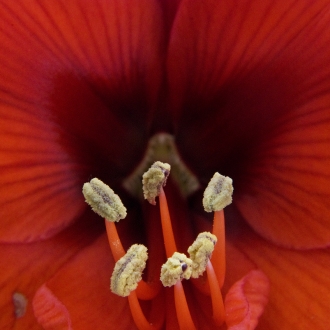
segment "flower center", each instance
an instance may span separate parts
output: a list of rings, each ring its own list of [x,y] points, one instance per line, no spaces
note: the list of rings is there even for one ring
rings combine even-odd
[[[171,178],[179,189],[182,196],[186,198],[201,187],[197,178],[185,164],[182,160],[175,144],[175,141],[173,136],[167,133],[159,133],[150,138],[144,157],[142,160],[132,173],[123,181],[123,187],[133,196],[142,200],[142,187],[141,180],[142,176],[150,167],[155,161],[158,161],[171,164]]]
[[[221,291],[225,275],[225,237],[223,208],[231,203],[232,187],[232,180],[217,173],[214,175],[204,193],[203,204],[206,212],[214,212],[213,233],[206,232],[200,233],[197,238],[187,250],[189,257],[177,250],[177,242],[173,232],[172,223],[164,188],[171,169],[169,164],[156,161],[145,174],[141,173],[142,178],[144,198],[155,206],[157,196],[159,200],[160,218],[163,243],[159,238],[150,237],[156,241],[149,253],[154,256],[149,260],[155,261],[155,253],[163,250],[159,243],[164,245],[167,260],[158,260],[164,257],[160,254],[156,263],[149,265],[149,270],[155,271],[155,267],[159,267],[158,272],[160,280],[151,279],[147,281],[142,279],[142,274],[146,266],[148,255],[148,249],[142,244],[133,244],[126,253],[121,243],[115,223],[126,216],[126,209],[112,189],[96,178],[89,183],[84,184],[83,191],[87,203],[91,205],[94,211],[105,218],[105,222],[110,248],[116,263],[111,279],[111,289],[113,293],[123,297],[127,297],[134,322],[139,330],[161,329],[165,323],[173,328],[172,324],[178,324],[180,329],[196,329],[196,318],[190,310],[186,293],[186,288],[182,284],[182,280],[189,280],[194,288],[204,295],[209,297],[212,305],[212,321],[216,326],[221,326],[225,320],[224,306]],[[157,155],[163,159],[176,159],[174,168],[181,187],[181,193],[186,194],[198,186],[198,181],[194,177],[183,181],[178,173],[187,169],[173,155],[173,142],[168,135],[157,136],[163,145],[163,152]],[[132,192],[138,192],[131,188],[137,186],[135,178],[132,176],[124,182],[126,187],[130,187]],[[155,156],[147,153],[147,159],[141,168]],[[146,315],[143,301],[149,301],[149,307]],[[153,153],[160,149],[155,147]]]

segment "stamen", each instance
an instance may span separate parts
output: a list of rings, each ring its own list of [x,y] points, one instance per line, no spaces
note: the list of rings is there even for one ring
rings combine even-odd
[[[161,187],[159,196],[161,220],[163,235],[165,247],[166,255],[168,258],[176,252],[177,250],[172,227],[167,201],[165,193],[162,187]]]
[[[216,172],[210,181],[207,187],[204,192],[203,205],[206,212],[218,211],[221,210],[232,202],[232,194],[233,192],[232,179],[228,177],[223,176]]]
[[[213,314],[213,318],[216,324],[216,325],[221,326],[224,322],[225,318],[224,309],[224,305],[222,296],[219,284],[215,273],[212,264],[210,260],[209,260],[207,264],[207,273],[208,281],[210,286],[210,290],[212,303]]]
[[[112,222],[105,220],[105,224],[108,238],[109,245],[113,256],[116,262],[125,255],[125,251],[123,247],[116,228],[116,225]],[[147,283],[143,280],[141,280],[138,285],[137,289],[137,294],[138,298],[144,300],[148,300],[152,299],[160,292],[161,286],[159,282]]]
[[[145,246],[138,244],[133,244],[129,249],[125,255],[120,259],[116,263],[111,279],[111,291],[116,294],[120,296],[125,297],[129,295],[131,291],[135,290],[139,282],[142,278],[142,273],[146,265],[146,261],[148,257],[147,250]]]
[[[142,178],[144,198],[148,200],[150,204],[156,205],[155,198],[159,195],[161,187],[165,186],[167,178],[170,172],[171,166],[168,164],[157,161],[150,167],[148,171],[143,174],[143,180]]]
[[[116,226],[113,221],[118,221],[126,216],[126,209],[122,203],[118,195],[114,194],[113,190],[108,186],[98,179],[94,178],[90,183],[84,183],[83,190],[87,203],[93,207],[94,211],[100,215],[105,215],[99,211],[99,209],[103,210],[109,206],[113,209],[113,213],[105,219],[105,224],[110,248],[115,261],[118,262],[118,260],[125,256],[125,251],[123,247],[117,231]],[[142,280],[140,280],[137,290],[137,295],[140,299],[147,300],[153,299],[159,292],[161,287],[160,283],[147,283]],[[105,206],[101,204],[105,201],[108,205]],[[95,200],[99,201],[94,208]],[[103,200],[99,203],[100,197]]]
[[[116,195],[112,189],[100,180],[94,177],[90,182],[83,185],[83,193],[86,201],[92,208],[92,210],[102,217],[108,220],[117,222],[127,216],[126,209],[122,203],[118,195]]]
[[[167,262],[161,266],[161,274],[160,279],[165,287],[169,287],[175,285],[179,281],[186,279],[188,280],[191,277],[192,269],[191,270],[192,261],[183,254],[175,252],[172,257],[168,258]]]
[[[209,232],[204,232],[199,234],[193,244],[188,248],[188,252],[192,261],[192,277],[197,278],[203,274],[206,269],[207,264],[212,254],[215,245],[217,241],[217,237]]]
[[[209,212],[214,211],[213,233],[218,239],[218,243],[215,247],[213,254],[213,262],[215,267],[215,271],[219,282],[220,287],[222,287],[224,282],[225,274],[225,228],[224,215],[223,208],[230,204],[232,201],[233,186],[232,185],[232,179],[228,177],[223,176],[216,172],[210,181],[207,187],[204,192],[203,204],[205,211]]]
[[[163,324],[164,318],[163,314],[161,316],[156,324],[150,324],[147,320],[141,308],[137,295],[135,291],[134,291],[128,296],[128,300],[133,319],[135,323],[135,324],[139,330],[157,330],[161,328]]]
[[[163,187],[169,174],[170,165],[157,162],[143,175],[143,190],[145,197],[151,204],[155,205],[155,198],[159,195],[162,228],[166,254],[170,261],[170,264],[173,260],[169,257],[175,254],[177,250],[172,227],[167,201]],[[162,272],[161,279],[165,287],[168,286],[174,285],[174,291],[176,312],[180,327],[180,329],[195,329],[186,300],[185,294],[180,280],[181,276],[190,278],[191,273],[190,264],[186,259],[186,255],[182,255],[182,259],[188,262],[179,263],[180,268],[171,267],[171,265],[168,267],[163,265],[161,271]],[[182,310],[184,310],[183,317],[182,316]],[[188,275],[184,275],[186,271]]]
[[[158,289],[155,295],[155,288],[150,289],[146,283],[142,279],[142,273],[145,268],[148,256],[146,247],[138,244],[133,244],[124,256],[116,263],[111,279],[111,291],[116,294],[124,297],[128,296],[129,306],[135,323],[139,330],[156,330],[162,327],[164,320],[164,313],[161,314],[155,325],[149,323],[144,315],[139,302],[137,292],[135,290],[139,283],[143,282],[144,286],[143,289],[148,288],[147,296],[153,289],[152,298],[160,291]]]
[[[186,299],[183,287],[181,281],[178,281],[175,285],[174,289],[174,293],[175,303],[178,321],[179,322],[180,330],[196,330],[196,329],[193,322]]]
[[[125,251],[123,247],[117,231],[116,226],[114,223],[107,220],[105,220],[105,224],[108,238],[109,245],[113,256],[116,262],[125,255]]]
[[[178,254],[164,188],[171,169],[171,165],[157,161],[153,164],[143,176],[143,190],[144,196],[151,204],[156,205],[155,198],[159,196],[161,223],[167,261],[161,268],[160,280],[165,287],[174,286],[174,296],[177,319],[181,330],[196,330],[195,326],[190,313],[182,283],[182,279],[198,278],[206,271],[206,276],[199,280],[197,287],[211,296],[214,323],[219,327],[224,323],[224,309],[221,291],[224,279],[225,269],[225,237],[223,208],[231,203],[233,188],[231,179],[215,173],[204,193],[203,204],[207,212],[214,211],[213,234],[206,232],[200,233],[192,245],[188,248],[189,258],[183,254]],[[161,306],[163,300],[159,294],[160,286],[160,281],[151,280],[152,283],[147,283],[142,280],[142,273],[145,269],[148,256],[147,249],[144,245],[136,244],[132,245],[126,254],[119,237],[114,223],[126,217],[126,209],[112,189],[99,180],[95,178],[83,185],[83,193],[88,204],[92,207],[93,211],[105,218],[107,233],[111,250],[116,262],[111,279],[111,291],[119,296],[128,297],[129,304],[134,321],[139,330],[146,330],[159,329],[163,326],[165,311]],[[150,316],[155,323],[148,322],[141,308],[139,299],[152,299],[150,314],[161,316],[156,319]],[[213,253],[214,269],[210,259]],[[207,283],[202,284],[203,280]]]
[[[212,261],[214,268],[220,287],[221,289],[224,283],[225,277],[226,268],[225,239],[225,227],[224,210],[216,211],[214,213],[213,230],[213,234],[218,237],[218,241],[213,252],[213,256]]]

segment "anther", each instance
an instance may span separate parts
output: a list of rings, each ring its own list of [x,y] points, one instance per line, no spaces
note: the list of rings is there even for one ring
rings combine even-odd
[[[172,257],[168,258],[167,262],[162,265],[160,279],[165,287],[169,287],[175,285],[179,281],[185,279],[189,279],[191,276],[191,269],[192,261],[183,254],[175,252]]]
[[[213,255],[213,262],[215,271],[220,287],[222,287],[224,282],[226,265],[225,264],[225,228],[224,213],[223,208],[230,204],[232,201],[233,186],[232,185],[232,179],[228,177],[223,176],[216,172],[210,181],[207,187],[204,192],[203,203],[205,211],[209,212],[214,211],[213,234],[218,238],[218,242],[214,250]]]
[[[116,294],[120,296],[125,297],[129,295],[131,291],[136,290],[138,283],[142,278],[142,273],[145,268],[147,257],[148,259],[147,249],[144,245],[134,244],[129,248],[127,252],[116,264],[111,278],[111,291]]]
[[[126,209],[122,203],[118,195],[116,195],[112,189],[100,180],[94,177],[90,182],[83,185],[83,194],[87,203],[92,207],[92,210],[102,217],[109,221],[116,222],[120,220],[125,218],[127,214]]]
[[[156,205],[155,199],[160,193],[161,188],[166,185],[166,181],[169,175],[171,167],[169,164],[157,161],[150,167],[148,171],[144,173],[142,178],[143,190],[144,198],[148,200],[150,204]]]
[[[232,202],[232,194],[233,192],[232,179],[228,177],[220,175],[217,171],[210,181],[207,187],[204,192],[203,205],[206,212],[219,211],[221,210]]]
[[[217,237],[209,232],[204,232],[199,234],[193,244],[188,248],[188,252],[192,261],[192,273],[191,278],[197,278],[203,274],[206,269],[207,264],[212,254],[215,245],[217,241]]]

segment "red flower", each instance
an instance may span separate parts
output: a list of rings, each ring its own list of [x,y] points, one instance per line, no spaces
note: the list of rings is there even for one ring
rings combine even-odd
[[[112,328],[132,329],[132,321],[126,299],[113,296],[108,289],[113,263],[105,237],[103,223],[86,208],[81,192],[82,183],[95,176],[110,184],[123,199],[129,210],[129,221],[118,227],[126,247],[144,237],[140,224],[127,228],[131,221],[142,218],[140,204],[121,189],[121,183],[137,166],[143,155],[149,138],[156,132],[163,131],[173,134],[181,156],[204,186],[215,171],[231,176],[235,184],[234,205],[227,211],[227,267],[225,291],[251,269],[260,268],[269,277],[271,284],[270,301],[260,322],[260,329],[326,329],[328,324],[330,272],[328,246],[330,240],[329,212],[330,68],[330,6],[328,1],[278,1],[265,0],[183,1],[178,5],[148,0],[132,1],[22,1],[0,2],[0,37],[1,42],[0,91],[1,238],[0,265],[2,328],[39,328],[31,306],[35,293],[54,297],[63,319],[58,319],[58,326],[69,319],[74,329]],[[200,193],[187,199],[193,228],[210,227],[210,222],[199,211]],[[22,313],[15,318],[13,296]],[[24,312],[24,297],[13,293],[22,293],[28,301]],[[174,213],[182,212],[183,201]]]

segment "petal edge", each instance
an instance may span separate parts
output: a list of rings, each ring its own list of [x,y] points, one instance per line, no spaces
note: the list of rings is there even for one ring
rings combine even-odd
[[[226,322],[229,330],[246,330],[253,329],[257,326],[259,317],[261,316],[268,301],[269,287],[269,281],[265,274],[258,270],[253,270],[232,286],[226,296],[225,301]]]

